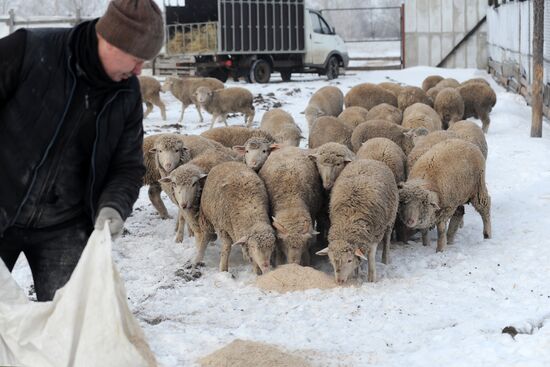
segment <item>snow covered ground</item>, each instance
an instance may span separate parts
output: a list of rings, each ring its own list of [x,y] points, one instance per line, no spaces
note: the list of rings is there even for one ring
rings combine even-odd
[[[316,366],[550,366],[550,159],[550,129],[545,122],[542,139],[530,139],[531,109],[520,96],[508,93],[491,81],[497,95],[497,103],[491,115],[491,124],[487,137],[489,146],[487,181],[492,200],[493,239],[483,240],[481,219],[469,205],[466,209],[465,225],[457,234],[455,244],[447,247],[444,253],[435,253],[435,231],[430,249],[423,247],[420,241],[391,245],[391,265],[377,264],[379,282],[367,284],[365,263],[357,285],[325,291],[312,290],[281,295],[259,290],[252,285],[255,275],[236,249],[232,252],[229,274],[217,271],[220,249],[218,242],[207,249],[202,277],[186,282],[184,264],[194,257],[194,240],[186,237],[182,245],[174,243],[174,220],[161,220],[155,212],[144,188],[126,225],[128,233],[114,245],[114,257],[126,285],[130,305],[141,324],[160,363],[164,366],[195,366],[197,359],[218,349],[237,338],[270,343],[304,356]],[[279,105],[291,113],[307,135],[307,123],[302,112],[311,94],[320,87],[330,84],[337,86],[345,93],[357,83],[393,81],[419,86],[426,75],[437,74],[462,81],[474,77],[491,78],[484,71],[470,69],[443,69],[417,67],[398,71],[350,72],[334,81],[311,75],[296,75],[293,82],[285,83],[278,78],[266,85],[227,82],[229,86],[240,85],[263,97],[257,104],[256,126],[267,108]],[[172,96],[164,94],[169,120],[163,123],[157,108],[144,122],[147,133],[178,131],[182,133],[200,133],[208,127],[207,123],[199,124],[196,110],[192,106],[186,111],[184,128],[176,125],[181,107]],[[28,288],[31,278],[24,259],[20,259],[13,274],[23,287]],[[514,338],[501,332],[505,326],[514,326],[520,333]],[[170,213],[176,216],[176,207],[164,196]],[[228,120],[231,125],[243,124],[243,118],[239,116]],[[322,270],[331,273],[330,265],[324,264]]]

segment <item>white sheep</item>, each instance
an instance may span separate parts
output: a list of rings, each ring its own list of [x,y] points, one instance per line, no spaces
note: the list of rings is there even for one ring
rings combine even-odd
[[[400,93],[397,98],[398,108],[403,111],[408,107],[416,103],[422,103],[427,105],[431,107],[433,106],[433,101],[426,93],[422,88],[411,86],[403,87]]]
[[[309,265],[309,254],[308,250],[310,241],[318,234],[314,229],[314,224],[322,205],[323,193],[320,177],[316,165],[308,157],[307,151],[296,147],[285,147],[271,154],[263,166],[259,173],[265,184],[270,199],[273,224],[276,230],[279,248],[285,256],[288,263]]]
[[[351,88],[346,94],[344,99],[346,108],[353,106],[360,106],[370,111],[374,107],[380,104],[385,103],[395,106],[397,106],[397,99],[394,93],[380,86],[370,83],[362,83]]]
[[[231,148],[237,145],[244,145],[250,138],[261,138],[274,143],[276,142],[275,138],[267,131],[261,129],[239,126],[226,126],[222,127],[212,128],[201,133],[200,136],[213,140],[229,148]]]
[[[255,113],[253,102],[253,94],[247,89],[239,87],[234,87],[223,89],[213,90],[207,87],[198,87],[194,94],[199,104],[208,112],[213,116],[210,128],[212,128],[215,122],[221,118],[225,125],[228,126],[226,120],[229,113],[239,112],[244,114],[246,127],[251,127]]]
[[[383,162],[390,168],[394,176],[396,182],[403,182],[406,178],[406,163],[407,157],[399,146],[389,139],[381,137],[370,139],[363,143],[361,147],[356,154],[356,159],[371,159]]]
[[[233,149],[244,158],[245,164],[252,169],[257,172],[260,170],[267,159],[272,152],[284,146],[273,142],[265,138],[260,138],[252,137],[242,145],[234,146]]]
[[[220,261],[220,271],[227,271],[231,247],[235,245],[241,245],[243,252],[243,256],[251,261],[257,274],[266,273],[270,268],[270,258],[275,246],[275,235],[269,219],[269,199],[264,183],[255,172],[244,164],[239,162],[227,162],[215,166],[208,175],[202,191],[199,220],[204,221],[204,225],[211,227],[211,232],[215,230],[222,242],[222,249]]]
[[[444,129],[446,129],[451,125],[457,121],[462,120],[464,113],[464,101],[459,91],[453,88],[444,88],[438,93],[434,103],[434,109],[440,116]]]
[[[304,111],[307,122],[308,123],[309,130],[316,119],[322,116],[330,116],[337,117],[342,112],[343,108],[344,97],[343,94],[339,88],[332,86],[325,86],[315,92],[310,99]]]
[[[385,120],[371,120],[360,124],[353,132],[351,138],[352,147],[354,151],[357,151],[365,141],[372,138],[379,137],[384,137],[393,141],[407,154],[411,151],[414,146],[414,140],[417,136],[429,134],[426,128],[408,129]]]
[[[179,122],[182,122],[185,110],[189,105],[194,104],[196,107],[200,118],[200,122],[203,122],[203,117],[201,111],[201,107],[194,94],[197,88],[202,87],[200,86],[206,87],[212,90],[223,89],[225,85],[217,79],[211,78],[187,77],[182,79],[177,77],[167,77],[162,86],[162,91],[166,92],[169,91],[182,103],[182,109]]]
[[[386,120],[394,123],[398,125],[401,125],[403,117],[403,113],[400,109],[396,107],[386,103],[382,103],[374,107],[368,112],[367,117],[365,121],[374,120]]]
[[[367,120],[367,116],[369,111],[362,107],[357,106],[353,106],[347,108],[343,110],[343,112],[338,115],[338,119],[340,120],[349,127],[353,129],[358,125],[363,122]]]
[[[414,103],[405,109],[403,113],[403,120],[401,125],[405,128],[412,129],[421,128],[421,127],[425,128],[430,132],[442,129],[442,122],[440,117],[436,111],[431,107],[423,103]]]
[[[312,153],[309,154],[309,158],[315,162],[325,190],[330,190],[333,186],[337,178],[346,165],[355,159],[355,155],[347,146],[337,143],[332,142],[324,144],[318,148]]]
[[[279,108],[275,108],[265,113],[262,118],[260,125],[260,129],[269,133],[270,133],[277,142],[283,144],[290,146],[299,146],[300,140],[304,138],[301,130],[295,122],[291,114]]]
[[[144,114],[143,118],[147,118],[147,117],[153,109],[153,105],[156,105],[161,111],[162,120],[166,121],[166,110],[165,105],[160,98],[161,86],[159,81],[153,77],[147,76],[139,76],[140,89],[142,98],[142,100],[146,105],[146,110]]]
[[[456,233],[452,232],[447,233],[447,223],[450,218],[449,229],[455,231],[459,225],[452,222],[458,222],[462,220],[461,215],[454,215],[460,206],[471,203],[481,216],[483,223],[483,238],[491,238],[491,225],[490,214],[491,200],[485,184],[485,159],[477,146],[461,139],[449,139],[436,145],[421,156],[412,168],[407,181],[399,185],[399,195],[400,199],[399,214],[402,221],[409,228],[423,230],[423,244],[427,246],[429,241],[425,231],[436,225],[438,234],[437,252],[443,251],[447,243],[447,237],[450,244]]]
[[[329,142],[334,142],[346,145],[351,149],[351,138],[353,129],[351,128],[336,117],[328,116],[323,116],[316,119],[311,128],[309,133],[308,146],[311,150]]]
[[[330,204],[330,218],[331,224],[328,237],[329,247],[317,252],[318,255],[328,255],[334,270],[336,282],[340,284],[346,282],[350,275],[358,269],[361,259],[368,260],[368,282],[376,282],[376,262],[375,257],[378,244],[383,243],[383,252],[382,259],[385,264],[389,264],[389,246],[399,201],[398,190],[392,172],[383,162],[367,159],[359,159],[347,165],[338,178],[331,193]]]

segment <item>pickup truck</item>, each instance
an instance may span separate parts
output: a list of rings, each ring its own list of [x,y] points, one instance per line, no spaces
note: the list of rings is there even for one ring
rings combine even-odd
[[[183,6],[169,6],[170,1],[165,1],[166,33],[166,41],[165,54],[155,61],[155,74],[168,74],[162,65],[186,66],[194,70],[195,75],[215,77],[225,82],[230,75],[235,80],[242,76],[249,82],[268,83],[273,72],[279,72],[283,81],[290,81],[292,73],[317,73],[331,79],[337,78],[341,68],[347,67],[349,60],[346,44],[319,12],[306,8],[304,0],[186,0]]]

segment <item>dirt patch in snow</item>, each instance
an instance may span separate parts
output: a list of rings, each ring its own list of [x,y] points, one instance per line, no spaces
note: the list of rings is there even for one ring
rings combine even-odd
[[[237,339],[226,346],[202,358],[198,361],[202,367],[219,367],[223,366],[240,367],[309,367],[311,366],[307,361],[300,357],[289,353],[284,352],[276,347],[271,345],[257,342],[247,341]]]
[[[286,264],[278,267],[274,270],[257,278],[256,285],[260,288],[266,290],[271,290],[283,293],[295,291],[301,291],[309,289],[329,289],[337,286],[332,277],[322,272],[310,267],[305,267],[295,264]]]

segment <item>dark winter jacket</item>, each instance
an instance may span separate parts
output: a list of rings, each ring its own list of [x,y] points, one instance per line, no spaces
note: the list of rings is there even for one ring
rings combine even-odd
[[[59,157],[68,152],[58,147],[68,126],[80,117],[75,101],[84,101],[74,65],[75,56],[69,46],[76,30],[89,27],[90,23],[84,23],[72,29],[57,29],[27,30],[25,46],[21,62],[5,61],[14,50],[0,48],[0,234],[16,222],[22,210],[34,196],[51,166],[51,162],[70,162],[71,157]],[[144,172],[142,149],[143,130],[141,98],[137,78],[133,77],[117,84],[115,88],[102,89],[103,94],[89,134],[88,162],[83,170],[82,189],[79,195],[83,195],[82,202],[84,211],[92,223],[99,209],[108,206],[117,209],[124,219],[129,216],[138,194]]]

